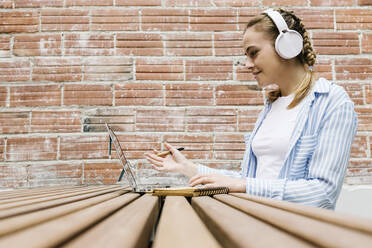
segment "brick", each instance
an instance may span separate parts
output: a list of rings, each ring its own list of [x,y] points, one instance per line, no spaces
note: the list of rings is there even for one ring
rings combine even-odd
[[[358,118],[358,131],[372,131],[372,110],[371,108],[361,107],[356,107],[355,110],[357,114]]]
[[[244,31],[249,20],[256,15],[260,14],[262,11],[262,9],[250,8],[239,8],[237,14],[238,22],[238,26],[237,31]]]
[[[205,34],[183,33],[179,34],[175,34],[169,34],[165,35],[165,45],[166,49],[165,54],[168,56],[209,56],[213,55],[212,46],[212,34]]]
[[[80,58],[72,58],[66,57],[68,58],[38,58],[34,60],[34,65],[32,71],[32,80],[35,81],[42,81],[40,82],[46,81],[59,82],[78,81],[82,81],[82,62]]]
[[[73,185],[82,184],[82,163],[74,163],[68,162],[70,163],[64,163],[42,164],[31,164],[28,168],[28,174],[29,186],[34,187],[52,185]]]
[[[310,6],[338,6],[342,7],[347,6],[354,6],[354,0],[313,0],[310,2]]]
[[[164,5],[166,7],[211,7],[213,6],[211,2],[212,1],[206,0],[165,0]]]
[[[219,169],[225,169],[234,171],[238,171],[239,173],[240,169],[241,161],[227,161],[219,160],[215,160],[213,161],[208,161],[200,163],[202,164],[209,167]]]
[[[338,80],[365,80],[372,79],[372,69],[371,65],[372,63],[372,59],[366,58],[340,58],[335,60],[335,64],[336,78]]]
[[[358,83],[342,83],[344,84],[339,84],[344,87],[352,101],[357,105],[362,105],[364,104],[363,89],[363,85]]]
[[[332,59],[324,58],[317,58],[316,62],[313,69],[319,77],[321,77],[325,78],[329,80],[332,80]]]
[[[184,80],[183,67],[183,61],[180,59],[166,59],[160,58],[162,59],[136,59],[136,80]]]
[[[372,29],[372,9],[337,9],[336,11],[335,9],[336,16],[335,14],[336,20],[336,27],[337,29],[346,30],[365,29],[369,30]]]
[[[113,0],[66,0],[66,7],[77,6],[113,6]]]
[[[0,167],[0,187],[3,188],[13,188],[26,187],[28,186],[27,175],[27,165],[25,166],[17,164],[1,164]]]
[[[65,9],[41,9],[41,30],[44,31],[89,31],[89,10]]]
[[[21,107],[25,106],[30,107],[53,106],[61,106],[61,90],[59,85],[31,85],[29,86],[16,86],[10,87],[10,107]]]
[[[64,86],[64,98],[63,102],[65,106],[72,105],[105,105],[111,106],[112,104],[113,94],[111,88],[111,86],[107,85],[80,84],[70,84]]]
[[[214,5],[218,7],[257,7],[260,5],[260,1],[258,0],[253,0],[249,1],[243,0],[213,0]]]
[[[114,34],[105,34],[75,33],[72,34],[65,34],[64,45],[66,55],[98,56],[102,56],[114,55]]]
[[[113,130],[118,131],[133,132],[135,123],[135,112],[133,109],[123,108],[96,108],[98,109],[93,109],[86,112],[83,123],[84,123],[84,132],[99,132],[106,131],[105,123],[109,123]]]
[[[187,131],[196,132],[233,132],[237,130],[237,115],[235,109],[217,109],[201,108],[196,109],[188,109],[186,113],[187,117],[186,116],[187,126]]]
[[[14,0],[15,8],[32,8],[49,7],[63,7],[63,0]]]
[[[18,11],[5,12],[1,11],[0,14],[0,33],[15,33],[22,32],[31,33],[38,32],[39,26],[39,16],[37,11],[36,10],[30,11],[20,11],[16,10]]]
[[[261,107],[254,109],[239,109],[238,112],[238,131],[251,132],[253,131],[255,123],[256,123],[259,113],[262,111],[263,107],[262,105]]]
[[[213,92],[213,86],[202,84],[189,83],[185,84],[176,84],[166,85],[166,106],[201,106],[214,105]]]
[[[184,31],[188,30],[189,25],[188,16],[188,10],[180,9],[168,9],[164,8],[160,9],[147,8],[142,10],[141,25],[142,30],[147,31]]]
[[[6,156],[8,161],[25,161],[46,160],[55,160],[57,157],[57,138],[53,137],[8,137],[7,144],[7,152]]]
[[[365,136],[360,135],[356,135],[353,141],[351,149],[351,153],[350,156],[354,158],[363,158],[368,157],[368,150],[367,137]]]
[[[176,147],[183,147],[186,149],[182,153],[186,158],[191,159],[213,159],[213,151],[212,147],[213,141],[213,136],[210,134],[188,133],[182,133],[180,134],[174,134],[164,135],[164,141]],[[165,150],[164,146],[162,150]]]
[[[60,159],[64,160],[77,159],[108,159],[108,138],[106,134],[104,135],[92,134],[94,135],[76,135],[62,136],[60,139]]]
[[[116,6],[151,6],[161,6],[161,0],[116,0]]]
[[[342,32],[315,32],[312,36],[314,48],[317,54],[326,55],[337,55],[354,54],[358,54],[360,53],[358,33]]]
[[[154,131],[159,132],[161,131],[166,132],[184,131],[185,121],[185,111],[182,109],[173,110],[173,109],[160,110],[152,109],[138,109],[136,113],[136,131],[145,131],[150,132]]]
[[[115,106],[129,106],[134,105],[151,106],[155,106],[164,105],[162,85],[158,84],[150,83],[124,83],[126,84],[115,85]]]
[[[11,36],[1,36],[0,39],[0,58],[3,57],[10,57],[10,42]]]
[[[91,30],[108,31],[135,31],[139,30],[139,11],[132,9],[125,9],[123,10],[119,9],[115,9],[109,10],[103,9],[105,10],[92,10],[92,19]]]
[[[326,9],[322,10],[305,8],[304,9],[300,8],[298,9],[293,9],[295,15],[299,17],[303,22],[307,30],[312,29],[334,29],[334,14],[332,9]]]
[[[357,3],[359,6],[371,6],[372,5],[372,1],[370,0],[358,0]]]
[[[28,112],[17,112],[13,111],[15,112],[1,112],[0,115],[0,133],[3,134],[10,134],[25,133],[29,132],[30,122],[30,113]]]
[[[31,35],[15,35],[14,37],[13,54],[19,56],[41,56],[60,55],[62,54],[61,45],[61,34],[44,35],[46,34],[33,34]]]
[[[4,161],[5,145],[5,140],[4,138],[0,138],[0,161]],[[0,172],[1,170],[1,164],[0,166]]]
[[[84,163],[84,183],[87,184],[112,184],[116,183],[119,177],[121,172],[122,166],[119,161],[115,161],[111,162],[100,162],[88,163]]]
[[[233,31],[237,30],[237,14],[236,10],[232,9],[224,9],[208,10],[190,9],[190,30],[193,31]]]
[[[138,33],[121,33],[116,35],[116,47],[117,55],[136,56],[163,56],[163,45],[162,38],[160,34]]]
[[[6,106],[7,94],[7,87],[3,86],[0,86],[0,107],[4,107]]]
[[[0,81],[11,82],[25,81],[29,81],[30,79],[30,71],[31,65],[29,60],[23,59],[12,59],[10,60],[0,60]]]
[[[207,59],[209,60],[186,60],[186,80],[233,80],[232,74],[233,64],[231,60],[213,60]]]
[[[120,57],[108,56],[110,57],[94,57],[87,59],[84,63],[84,76],[83,81],[115,81],[128,80],[132,79],[132,69],[133,71],[132,64],[132,59]]]
[[[365,88],[366,96],[366,104],[372,104],[372,86],[369,84],[367,84],[363,87]]]
[[[8,8],[12,8],[13,6],[12,0],[2,0],[0,3],[0,8],[5,8],[3,9]]]
[[[127,133],[123,134],[117,133],[118,138],[122,149],[125,155],[128,160],[133,159],[144,159],[144,153],[149,151],[156,150],[160,150],[160,136],[155,135],[151,134],[129,134]],[[113,150],[112,154],[112,158],[118,158],[114,148],[112,148]],[[134,166],[134,161],[131,161]]]
[[[269,0],[263,0],[262,4],[265,6],[271,7],[276,6],[280,7],[285,6],[306,6],[308,5],[308,1],[306,0],[299,0],[301,1],[295,0],[273,0],[275,1]]]
[[[362,38],[362,53],[365,53],[372,54],[372,34],[367,33],[363,33]]]
[[[213,146],[214,156],[216,159],[237,160],[242,160],[243,158],[244,153],[245,149],[244,136],[241,134],[216,134],[215,137],[215,142]]]
[[[222,85],[216,87],[216,105],[263,105],[263,96],[262,91],[255,91],[251,90],[246,86],[248,85]]]
[[[371,167],[372,163],[372,159],[365,159],[361,160],[355,159],[351,159],[349,164],[348,169],[353,168],[367,168]]]
[[[80,115],[80,111],[69,111],[71,110],[63,111],[58,111],[54,110],[52,111],[32,111],[31,126],[31,132],[52,133],[80,132],[81,128]]]
[[[242,41],[243,35],[240,31],[239,33],[233,32],[235,33],[216,33],[214,39],[214,43],[215,55],[218,56],[231,56],[244,55],[243,47],[242,46]]]

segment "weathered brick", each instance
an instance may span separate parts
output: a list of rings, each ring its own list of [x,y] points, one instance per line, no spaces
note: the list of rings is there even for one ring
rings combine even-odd
[[[222,60],[221,59],[215,60],[209,60],[211,59],[205,60],[186,60],[186,80],[232,80],[233,73],[232,68],[233,70],[233,64],[232,60],[226,60],[228,59]]]
[[[9,12],[1,11],[0,14],[0,33],[10,33],[25,32],[30,33],[37,32],[39,28],[39,15],[37,11],[36,10],[30,11],[20,11],[16,10],[18,11],[13,11]]]
[[[136,59],[136,79],[139,80],[184,80],[183,69],[183,61],[180,59],[162,59],[164,58],[158,59]]]
[[[163,45],[162,38],[160,34],[138,33],[121,33],[116,35],[116,47],[117,55],[145,56],[159,56],[163,55]]]
[[[148,132],[154,131],[173,132],[177,131],[181,132],[184,131],[185,121],[185,110],[181,109],[175,109],[177,110],[171,109],[162,110],[150,109],[138,109],[136,112],[136,131],[150,131]]]
[[[301,8],[297,9],[298,8],[294,9],[293,10],[296,16],[300,17],[307,30],[312,29],[334,29],[334,13],[332,9],[321,9]]]
[[[166,52],[164,53],[168,56],[210,56],[213,54],[212,47],[212,34],[195,33],[197,34],[191,33],[175,34],[167,34],[164,39],[165,41]]]
[[[244,136],[241,134],[216,134],[215,137],[215,141],[213,146],[214,156],[216,159],[237,160],[242,160],[244,153],[245,149]]]
[[[83,81],[116,81],[127,80],[132,79],[132,69],[133,71],[132,64],[132,59],[125,58],[121,57],[116,57],[111,56],[107,57],[94,57],[86,59],[84,63],[84,76]]]
[[[4,134],[26,133],[29,132],[30,122],[30,114],[29,112],[25,112],[21,111],[23,112],[1,112],[0,115],[0,134]]]
[[[116,6],[161,6],[161,0],[116,0]]]
[[[367,107],[356,107],[355,110],[357,112],[358,116],[358,131],[372,131],[372,109]]]
[[[92,21],[91,28],[92,30],[107,31],[134,31],[139,30],[139,11],[134,9],[123,9],[125,10],[119,9],[103,9],[101,10],[92,10]]]
[[[5,8],[3,9],[8,8],[12,8],[13,6],[13,1],[11,0],[2,0],[0,3],[0,8]]]
[[[276,6],[280,7],[283,6],[306,6],[308,5],[308,1],[306,0],[299,0],[301,1],[295,0],[277,0],[271,1],[273,0],[263,0],[262,4],[265,6],[271,7]]]
[[[87,184],[112,184],[116,183],[120,175],[122,168],[122,166],[119,161],[113,161],[111,162],[89,162],[84,163],[84,183]]]
[[[236,10],[232,9],[222,9],[208,10],[190,9],[190,30],[193,31],[233,31],[237,30],[237,14]]]
[[[239,33],[233,32],[235,33],[216,33],[214,39],[214,43],[215,55],[218,56],[229,56],[244,55],[243,47],[242,46],[242,41],[243,35],[240,31]]]
[[[13,164],[1,164],[0,167],[0,187],[3,188],[13,188],[26,187],[28,186],[27,175],[27,169],[28,165],[24,166],[25,165]]]
[[[262,111],[263,107],[262,105],[262,107],[253,109],[239,109],[238,112],[238,131],[250,132],[253,131],[254,126],[257,120],[259,113]]]
[[[352,101],[357,105],[362,105],[364,104],[363,89],[363,85],[358,83],[342,83],[344,84],[339,84],[344,87]]]
[[[195,105],[199,106],[214,105],[213,92],[213,87],[210,85],[190,83],[186,84],[176,84],[166,85],[166,106],[186,106]]]
[[[70,84],[64,86],[64,95],[63,104],[67,106],[70,105],[112,105],[113,95],[111,88],[112,87],[108,85],[88,84]]]
[[[0,57],[10,57],[10,42],[11,36],[1,36],[0,39]]]
[[[241,161],[234,161],[226,160],[228,161],[220,160],[216,160],[212,161],[208,161],[200,163],[202,164],[209,167],[219,169],[225,169],[239,172],[240,171],[240,167]]]
[[[365,53],[372,54],[372,34],[367,33],[363,33],[362,40],[362,53]]]
[[[263,103],[263,96],[262,91],[255,91],[251,90],[246,86],[248,85],[222,85],[216,87],[216,105],[262,105]]]
[[[89,31],[89,10],[65,9],[41,9],[41,30],[44,31]]]
[[[0,138],[0,161],[4,161],[5,145],[5,140],[4,138]],[[2,168],[0,165],[0,170],[1,172]]]
[[[211,1],[207,0],[165,0],[164,5],[166,7],[211,7],[212,5]]]
[[[372,18],[371,20],[372,13],[372,9],[337,9],[335,10],[336,16],[335,14],[336,22],[336,27],[337,29],[346,30],[365,29],[370,30],[372,29]]]
[[[188,10],[180,9],[168,9],[164,8],[160,9],[147,8],[142,10],[142,15],[141,19],[142,21],[141,26],[143,31],[184,31],[188,30]]]
[[[64,160],[75,159],[103,159],[108,158],[108,139],[107,135],[89,134],[91,135],[76,135],[62,136],[60,139],[60,159]]]
[[[368,150],[367,137],[362,135],[356,135],[353,141],[351,149],[351,153],[350,156],[354,158],[364,158],[368,156]]]
[[[357,3],[359,6],[371,6],[372,5],[372,1],[370,0],[358,0]]]
[[[176,147],[182,147],[186,149],[181,152],[186,158],[191,159],[213,159],[213,136],[210,134],[188,133],[182,133],[180,134],[174,134],[164,135],[164,141]],[[162,150],[166,150],[163,146]]]
[[[196,131],[203,132],[233,132],[237,130],[237,115],[235,109],[219,109],[200,108],[196,109],[188,109],[186,113],[187,131],[196,132]]]
[[[63,7],[63,0],[14,0],[15,8],[32,8],[49,7]]]
[[[338,6],[342,7],[347,6],[354,6],[354,0],[311,0],[310,3],[311,6]]]
[[[369,84],[367,84],[363,87],[365,88],[366,96],[366,104],[372,104],[372,86]]]
[[[7,94],[7,87],[3,86],[0,86],[0,107],[4,107],[6,106]]]
[[[364,160],[356,159],[351,159],[350,161],[350,165],[349,163],[348,168],[366,168],[371,167],[372,163],[372,159],[362,159]]]
[[[126,84],[115,85],[115,105],[118,106],[143,105],[141,106],[153,106],[164,105],[162,85],[150,83],[124,83]]]
[[[106,127],[103,125],[106,123],[110,124],[113,130],[117,131],[121,131],[130,132],[134,131],[135,119],[135,113],[134,109],[122,108],[99,108],[90,110],[85,113],[84,122],[84,132],[99,132],[106,131]]]
[[[76,185],[82,183],[82,163],[75,163],[68,162],[70,163],[41,164],[31,164],[28,168],[28,181],[30,187],[34,187],[52,185]]]
[[[0,81],[10,82],[25,81],[29,81],[30,79],[30,70],[31,65],[29,60],[25,59],[14,59],[8,60],[10,59],[6,60],[0,60]]]
[[[372,59],[368,58],[336,58],[335,63],[336,79],[339,80],[365,80],[372,79],[372,69],[371,65],[372,63]]]
[[[59,85],[31,85],[29,86],[14,86],[10,87],[10,107],[16,107],[27,106],[31,107],[52,106],[61,106],[61,90]]]
[[[77,6],[113,6],[113,0],[66,0],[66,7]]]
[[[38,58],[34,60],[34,65],[32,71],[32,81],[48,81],[57,82],[78,81],[82,81],[82,62],[80,58],[70,58]]]
[[[313,69],[319,77],[322,77],[328,79],[328,80],[332,80],[332,59],[326,58],[317,58]]]
[[[245,30],[247,24],[252,17],[262,12],[262,9],[252,8],[240,8],[237,13],[238,19],[238,26],[237,31],[241,31]]]
[[[256,7],[260,5],[260,1],[258,0],[253,0],[249,1],[243,0],[213,0],[214,5],[218,7]]]
[[[359,54],[360,52],[358,33],[342,32],[316,32],[312,34],[313,41],[313,45],[315,50],[317,54],[337,55],[354,54]]]
[[[52,111],[32,111],[31,126],[31,132],[45,132],[56,133],[75,132],[79,132],[81,129],[80,115],[80,111],[69,111],[71,110],[63,111],[58,111],[54,110]]]
[[[56,160],[57,156],[57,138],[53,137],[8,137],[7,144],[7,151],[6,155],[7,161],[24,161],[47,160]]]
[[[90,55],[97,56],[102,56],[114,55],[114,34],[104,34],[76,33],[71,34],[65,34],[64,45],[66,55],[79,55],[86,56]]]
[[[41,56],[60,55],[62,54],[61,45],[61,34],[33,34],[31,35],[15,35],[14,37],[13,54],[19,56]]]

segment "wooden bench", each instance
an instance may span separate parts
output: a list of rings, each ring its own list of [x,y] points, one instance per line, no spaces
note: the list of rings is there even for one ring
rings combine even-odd
[[[133,193],[129,189],[119,185],[103,185],[99,186],[72,186],[26,189],[0,192],[0,247],[152,247],[160,248],[167,247],[310,247],[372,247],[372,221],[326,210],[241,194],[216,195],[212,197],[197,197],[193,198],[177,197],[158,197]]]

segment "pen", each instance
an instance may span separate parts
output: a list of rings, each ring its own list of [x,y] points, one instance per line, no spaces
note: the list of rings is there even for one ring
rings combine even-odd
[[[164,157],[172,152],[168,151],[163,151],[165,152],[161,152],[155,155],[162,157]],[[181,147],[176,149],[179,151],[185,150],[183,149],[185,148]]]

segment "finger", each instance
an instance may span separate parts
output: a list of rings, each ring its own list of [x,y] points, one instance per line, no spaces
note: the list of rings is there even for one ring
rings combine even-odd
[[[202,177],[196,180],[189,184],[192,186],[198,185],[201,184],[206,184],[213,183],[213,180],[207,176],[203,176],[205,177]]]
[[[179,152],[176,148],[166,142],[164,143],[166,148],[170,151],[171,151],[172,154],[176,154],[174,153]]]
[[[197,180],[204,175],[201,174],[198,174],[194,176],[189,179],[189,184],[190,184],[196,180]]]
[[[146,154],[146,157],[148,157],[152,159],[160,162],[164,162],[164,158],[158,156],[154,154],[149,153],[151,154]]]
[[[164,167],[158,167],[154,165],[152,165],[152,168],[158,171],[163,171],[164,169]]]
[[[158,167],[163,167],[163,163],[153,159],[151,157],[147,157],[147,160],[152,164]]]
[[[158,150],[154,149],[153,148],[153,153],[156,154],[160,153],[159,152]]]

